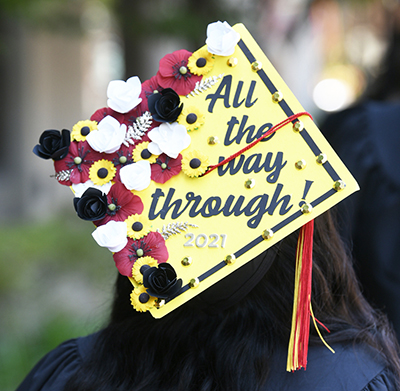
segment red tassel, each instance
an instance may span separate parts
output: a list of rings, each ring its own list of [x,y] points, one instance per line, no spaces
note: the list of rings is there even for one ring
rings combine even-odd
[[[287,371],[293,371],[302,368],[306,369],[307,363],[310,322],[311,286],[312,278],[312,259],[313,239],[314,223],[312,219],[301,228],[298,240],[296,254],[296,267],[295,288],[293,310],[291,334],[289,344],[287,366]]]

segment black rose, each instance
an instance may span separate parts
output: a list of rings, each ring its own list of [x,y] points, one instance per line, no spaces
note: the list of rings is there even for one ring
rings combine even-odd
[[[99,190],[94,188],[88,188],[81,197],[75,197],[73,201],[75,209],[79,217],[84,220],[93,221],[102,219],[105,215],[108,207],[107,196]]]
[[[160,263],[158,267],[153,267],[149,268],[143,272],[143,284],[147,289],[147,293],[152,296],[163,299],[169,298],[178,292],[182,285],[182,279],[177,280],[177,276],[175,270],[170,264],[166,263]]]
[[[39,144],[34,147],[33,152],[38,156],[45,159],[61,160],[67,156],[70,144],[70,131],[63,128],[62,132],[55,130],[47,130],[42,133],[39,140]]]
[[[171,88],[166,88],[160,92],[154,93],[148,97],[148,106],[154,120],[160,122],[173,122],[177,119],[181,112],[183,108],[183,104],[179,105],[180,101],[179,95]]]

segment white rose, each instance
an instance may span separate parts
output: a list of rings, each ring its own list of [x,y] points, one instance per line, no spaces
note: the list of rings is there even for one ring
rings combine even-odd
[[[151,130],[148,134],[149,138],[153,141],[148,145],[148,149],[152,154],[159,155],[163,153],[174,159],[176,159],[181,151],[185,149],[190,145],[191,139],[187,132],[185,126],[181,125],[176,122],[172,123],[163,123],[158,127]]]
[[[150,185],[151,179],[151,173],[150,162],[143,160],[127,165],[126,165],[120,169],[120,177],[121,181],[127,189],[140,191],[146,189]]]
[[[139,104],[143,100],[139,96],[141,92],[141,84],[140,79],[136,76],[129,78],[126,82],[122,80],[115,80],[110,82],[107,89],[107,96],[108,98],[107,103],[110,108],[120,113],[126,113],[131,110]]]
[[[111,116],[107,116],[98,123],[98,130],[93,130],[87,135],[86,140],[93,149],[99,152],[112,153],[117,151],[120,147],[125,138],[127,128],[125,124],[120,124],[118,120]]]
[[[233,54],[235,50],[236,45],[240,39],[240,34],[233,29],[226,21],[224,22],[219,21],[209,24],[207,28],[207,40],[206,38],[207,49],[210,53],[222,56],[228,56]]]
[[[126,245],[128,241],[127,236],[127,227],[125,222],[115,221],[112,220],[104,225],[98,227],[92,234],[92,236],[95,240],[99,246],[108,248],[113,253],[121,251]]]
[[[90,180],[89,180],[84,183],[72,184],[72,189],[75,197],[81,198],[83,194],[89,187],[98,189],[107,195],[108,194],[110,190],[112,185],[111,181],[101,186],[100,185],[96,185]]]

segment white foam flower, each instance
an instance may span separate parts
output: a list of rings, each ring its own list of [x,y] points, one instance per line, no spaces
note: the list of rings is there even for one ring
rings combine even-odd
[[[218,21],[219,22],[210,23],[207,28],[207,40],[206,38],[207,49],[210,53],[222,56],[228,56],[233,54],[235,50],[236,45],[240,39],[240,34],[237,32],[225,21],[224,22]]]
[[[120,124],[118,120],[111,116],[107,116],[98,123],[97,130],[93,130],[87,135],[86,140],[93,149],[99,152],[110,153],[116,152],[120,147],[125,138],[127,128],[125,124]]]
[[[140,191],[146,189],[149,185],[151,181],[151,169],[150,164],[147,160],[143,160],[127,165],[126,165],[120,169],[120,177],[121,181],[127,189]]]
[[[164,153],[175,160],[181,151],[185,149],[190,145],[191,139],[187,132],[186,127],[176,122],[172,123],[163,123],[158,127],[151,130],[148,135],[152,142],[148,145],[148,149],[152,154],[157,155]]]
[[[107,103],[110,108],[120,113],[126,113],[131,110],[139,104],[143,100],[139,96],[141,92],[141,82],[139,77],[136,76],[129,78],[126,82],[122,80],[114,80],[109,83],[107,90],[107,96],[108,98]]]
[[[100,185],[96,185],[90,180],[89,180],[84,183],[72,184],[71,187],[74,193],[75,198],[76,197],[82,197],[83,194],[89,187],[98,189],[107,195],[108,194],[110,190],[112,185],[111,181],[101,186]]]
[[[111,220],[104,225],[98,227],[92,234],[93,237],[99,246],[108,248],[113,253],[121,251],[126,245],[128,241],[127,236],[127,227],[125,222]]]

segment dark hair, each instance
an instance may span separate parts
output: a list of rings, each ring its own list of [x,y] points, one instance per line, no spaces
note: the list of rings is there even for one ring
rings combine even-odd
[[[248,295],[231,307],[211,315],[199,309],[194,299],[161,319],[154,320],[149,313],[138,313],[131,308],[129,297],[132,287],[126,277],[118,276],[110,323],[101,333],[90,358],[68,383],[66,390],[147,390],[259,390],[267,380],[269,361],[277,344],[287,344],[289,339],[293,298],[295,255],[297,236],[296,231],[280,243],[277,258],[267,273]],[[316,317],[330,329],[331,333],[326,339],[328,343],[339,342],[358,342],[365,343],[381,351],[389,366],[396,375],[400,374],[397,344],[384,316],[374,311],[365,300],[360,292],[350,260],[335,229],[330,212],[315,219],[312,306]],[[312,325],[309,344],[321,344],[317,334]]]

